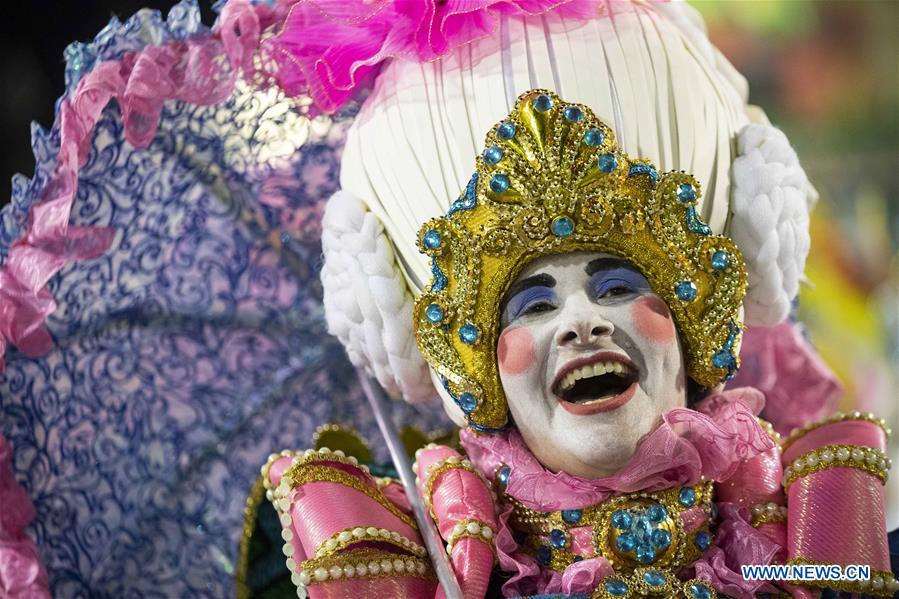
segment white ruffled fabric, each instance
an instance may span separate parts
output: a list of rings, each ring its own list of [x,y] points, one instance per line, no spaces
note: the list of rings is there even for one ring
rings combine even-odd
[[[427,366],[417,348],[412,327],[413,300],[394,256],[393,246],[385,235],[382,224],[355,195],[345,191],[337,191],[329,201],[324,214],[322,239],[325,262],[321,273],[329,332],[337,337],[345,347],[351,362],[375,377],[388,393],[412,403],[433,400],[437,395],[429,377]]]
[[[741,250],[746,261],[748,286],[744,303],[747,324],[773,326],[788,316],[793,299],[797,296],[810,245],[809,225],[810,185],[796,154],[781,130],[767,124],[751,124],[742,129],[737,138],[739,155],[732,165],[733,189],[731,202],[732,216],[729,234]]]

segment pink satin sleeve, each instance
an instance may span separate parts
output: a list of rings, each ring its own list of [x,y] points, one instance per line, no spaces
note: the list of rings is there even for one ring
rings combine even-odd
[[[870,565],[873,570],[890,571],[885,519],[885,496],[883,483],[877,476],[859,468],[843,466],[828,468],[800,476],[789,487],[788,498],[787,536],[789,559],[846,565],[853,564]],[[885,431],[871,421],[851,419],[827,424],[811,430],[792,442],[784,454],[784,465],[791,464],[806,453],[826,446],[843,445],[884,450],[886,441]]]
[[[422,495],[429,504],[442,537],[452,545],[450,557],[465,599],[482,599],[486,592],[495,559],[493,539],[497,529],[494,499],[484,478],[475,472],[471,464],[453,449],[445,446],[431,446],[418,452],[415,467]]]
[[[281,521],[286,563],[300,597],[322,598],[369,597],[407,597],[411,599],[433,599],[437,590],[436,580],[416,525],[409,513],[409,504],[400,485],[388,480],[374,479],[365,467],[339,453],[321,450],[295,455],[291,452],[272,457],[264,470],[269,494]]]

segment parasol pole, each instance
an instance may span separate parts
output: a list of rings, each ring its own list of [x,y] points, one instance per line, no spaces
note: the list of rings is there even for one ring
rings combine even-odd
[[[376,422],[385,441],[411,506],[425,545],[432,559],[438,580],[447,599],[464,599],[446,552],[441,537],[424,504],[415,482],[415,477],[410,460],[400,439],[397,431],[387,412],[386,405],[379,386],[358,368],[357,375],[374,414]]]

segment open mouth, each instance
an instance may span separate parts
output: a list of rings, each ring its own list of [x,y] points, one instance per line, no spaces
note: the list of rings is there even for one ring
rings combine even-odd
[[[613,359],[595,359],[589,363],[576,366],[560,374],[552,389],[564,408],[570,412],[580,414],[613,409],[627,402],[633,394],[638,378],[638,373],[635,367],[617,357]]]

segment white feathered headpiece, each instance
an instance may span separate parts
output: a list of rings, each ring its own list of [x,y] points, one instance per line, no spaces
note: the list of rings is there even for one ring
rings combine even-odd
[[[702,216],[715,233],[725,233],[737,243],[745,257],[748,276],[744,318],[749,325],[772,325],[784,319],[797,292],[809,247],[808,218],[812,194],[807,178],[783,133],[766,123],[760,111],[746,105],[747,83],[709,42],[700,16],[685,3],[634,3],[614,16],[584,21],[550,13],[539,16],[502,16],[494,35],[455,49],[438,60],[424,63],[397,58],[385,65],[349,133],[342,161],[341,190],[330,200],[325,213],[323,239],[325,262],[322,274],[328,325],[347,349],[352,362],[369,370],[387,390],[415,403],[435,396],[426,364],[418,352],[412,329],[413,298],[430,279],[428,261],[416,248],[416,231],[425,220],[445,213],[467,181],[484,132],[511,109],[520,92],[541,87],[588,106],[614,129],[619,144],[627,153],[652,160],[660,170],[685,170],[704,184]]]

